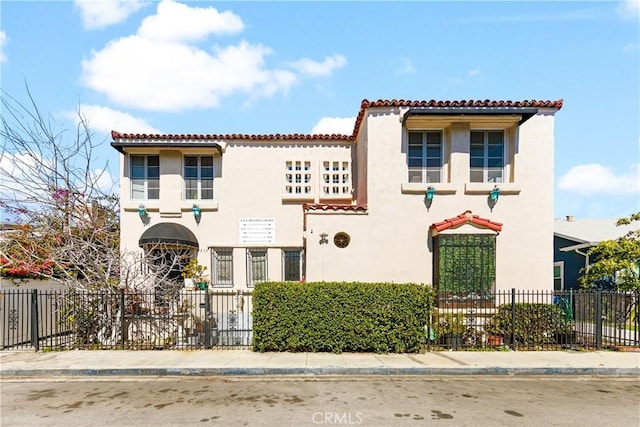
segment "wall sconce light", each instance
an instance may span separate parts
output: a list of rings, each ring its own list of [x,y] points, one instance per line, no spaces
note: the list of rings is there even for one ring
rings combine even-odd
[[[432,201],[436,192],[435,188],[432,186],[428,186],[428,187],[425,193],[426,200],[431,201]]]
[[[201,209],[198,205],[194,204],[192,208],[192,212],[193,212],[195,218],[198,219],[200,218],[201,214]]]
[[[145,206],[142,204],[141,203],[138,207],[138,213],[140,217],[144,217],[148,214],[147,213]]]
[[[500,190],[498,186],[497,185],[491,190],[490,195],[490,200],[495,203],[496,201],[497,203],[500,194]]]
[[[328,234],[326,233],[321,233],[320,235],[320,239],[319,243],[320,245],[329,243],[328,242]]]

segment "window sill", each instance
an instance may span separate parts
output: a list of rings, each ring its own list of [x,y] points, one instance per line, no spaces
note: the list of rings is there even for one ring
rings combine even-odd
[[[404,194],[423,194],[427,191],[428,187],[433,187],[437,195],[455,194],[457,190],[457,186],[453,184],[449,183],[401,183],[401,192]]]
[[[287,202],[313,202],[315,199],[314,195],[308,195],[310,194],[305,195],[299,194],[285,194],[283,195],[282,196],[282,201]]]
[[[213,200],[192,200],[190,201],[182,201],[180,205],[180,212],[191,212],[194,205],[197,205],[201,211],[218,211],[218,202]]]
[[[203,211],[218,211],[218,201],[203,201],[195,200],[188,203],[184,201],[181,202],[176,212],[188,212],[192,211],[193,205],[197,205]],[[156,200],[153,205],[150,205],[148,201],[139,201],[141,202],[123,204],[122,209],[126,212],[137,212],[140,205],[144,205],[146,212],[158,212],[161,210],[158,202]]]
[[[465,183],[465,194],[472,194],[489,195],[493,189],[497,186],[500,191],[500,195],[516,195],[520,193],[521,189],[519,185],[514,183]]]

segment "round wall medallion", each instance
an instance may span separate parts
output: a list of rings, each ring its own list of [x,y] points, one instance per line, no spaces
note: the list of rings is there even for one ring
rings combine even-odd
[[[350,236],[346,233],[342,232],[338,232],[334,237],[334,243],[337,247],[342,248],[344,248],[348,246],[350,242]]]

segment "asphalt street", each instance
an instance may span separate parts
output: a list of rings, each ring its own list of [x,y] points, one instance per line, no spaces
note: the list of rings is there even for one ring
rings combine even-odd
[[[232,426],[320,426],[325,425],[400,426],[437,425],[444,426],[640,426],[640,384],[638,377],[552,376],[452,376],[448,376],[274,377],[141,377],[97,378],[85,377],[3,379],[0,388],[2,399],[1,406],[1,426],[196,426],[209,425]]]

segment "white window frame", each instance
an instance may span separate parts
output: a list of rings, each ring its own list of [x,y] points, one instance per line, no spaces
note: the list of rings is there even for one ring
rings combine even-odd
[[[565,289],[564,282],[564,261],[560,261],[558,262],[554,262],[553,267],[554,265],[553,288],[555,290],[562,291]],[[560,279],[560,289],[555,289],[555,283],[556,279]],[[556,278],[555,271],[555,267],[560,267],[560,276]]]
[[[214,189],[215,169],[213,156],[209,155],[185,155],[183,158],[183,188],[185,200],[214,200]],[[202,160],[204,158],[211,159],[211,197],[203,198],[203,171]],[[187,158],[193,158],[197,159],[197,165],[194,167],[197,169],[197,178],[187,178],[187,167],[193,167],[195,166],[187,166]],[[193,190],[186,187],[189,180],[197,181],[196,197],[189,197],[188,192]],[[208,188],[204,190],[209,190]]]
[[[131,200],[158,200],[160,196],[160,156],[156,154],[130,154],[129,159],[130,187],[130,194]],[[144,158],[144,175],[142,178],[138,177],[134,177],[133,169],[134,167],[134,158]],[[156,168],[155,166],[149,166],[149,158],[154,157],[158,159],[158,167],[157,165],[158,174],[157,178],[155,177],[149,178],[151,168]],[[134,188],[137,180],[143,180],[143,197],[137,197]],[[150,188],[149,183],[150,179],[157,179],[158,184],[157,188]],[[156,190],[157,190],[157,197],[150,197],[150,192]]]
[[[409,129],[407,133],[407,182],[412,183],[443,183],[444,167],[444,131],[441,129],[423,129],[425,130]],[[439,157],[440,163],[438,167],[428,166],[429,160],[434,158],[428,155],[428,134],[439,134],[440,139],[439,143],[440,147]],[[411,142],[410,140],[411,134],[420,134],[422,139],[421,144],[422,153],[420,158],[421,166],[410,166],[410,150]],[[410,179],[411,173],[420,171],[420,180],[418,181]],[[431,180],[429,172],[438,172],[438,180]]]
[[[246,253],[247,263],[247,272],[246,270],[247,286],[250,287],[254,287],[256,283],[268,280],[268,249],[259,248],[253,248],[251,249],[247,249]],[[265,280],[256,280],[253,273],[254,269],[254,263],[263,262],[263,269],[262,274]],[[257,255],[264,255],[264,260],[260,259],[262,258]]]
[[[303,270],[304,250],[301,248],[286,248],[282,250],[282,280],[287,282],[287,254],[297,254],[298,258],[298,265],[299,269],[298,274],[298,278],[293,281],[300,281],[304,276]]]
[[[496,184],[505,182],[506,166],[506,148],[507,144],[505,139],[506,135],[505,131],[502,129],[471,129],[469,136],[469,182],[496,183]],[[498,158],[494,156],[489,156],[489,133],[500,133],[502,136],[501,140],[502,148],[501,160],[502,166],[499,168],[489,166],[490,160]],[[474,159],[471,148],[472,142],[472,133],[483,133],[483,150],[482,167],[472,165]],[[474,172],[478,172],[482,170],[482,180],[474,179]],[[491,172],[496,173],[500,169],[500,177],[491,177]]]
[[[212,276],[211,278],[213,287],[224,287],[226,288],[234,286],[233,250],[233,248],[212,248],[211,253]],[[226,259],[222,262],[230,262],[230,278],[221,279],[220,274],[222,269],[220,265],[222,261],[220,259],[222,255],[230,255],[230,260]]]

